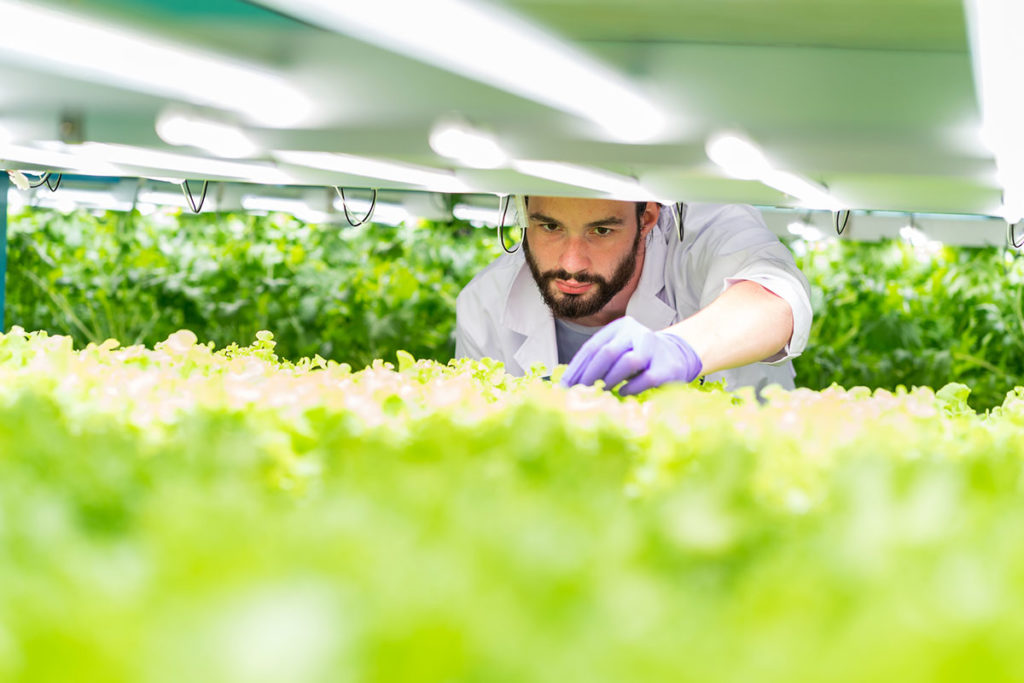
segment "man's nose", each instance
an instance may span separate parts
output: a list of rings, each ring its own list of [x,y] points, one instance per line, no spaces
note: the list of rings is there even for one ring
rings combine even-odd
[[[562,254],[559,262],[559,266],[566,271],[570,273],[578,273],[587,271],[591,265],[587,250],[586,244],[582,238],[570,237]]]

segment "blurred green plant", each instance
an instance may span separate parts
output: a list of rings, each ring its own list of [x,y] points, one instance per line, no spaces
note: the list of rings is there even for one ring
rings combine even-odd
[[[871,243],[833,241],[812,243],[792,243],[800,265],[811,284],[815,317],[807,352],[794,361],[799,385],[819,389],[833,384],[892,389],[899,385],[938,387],[953,381],[971,386],[970,404],[979,411],[1001,404],[1007,392],[1024,382],[1024,320],[1021,284],[1024,280],[1024,260],[1001,248],[925,247],[894,241]]]
[[[281,356],[288,358],[319,355],[360,367],[400,349],[444,361],[454,353],[454,300],[463,285],[499,252],[493,231],[475,229],[465,223],[346,227],[305,224],[287,215],[191,214],[71,213],[30,210],[11,218],[9,233],[8,299],[7,324],[72,336],[78,346],[113,338],[124,344],[153,344],[178,329],[191,328],[219,345],[253,337],[259,329],[273,329]]]
[[[493,231],[471,228],[467,223],[345,227],[304,224],[287,215],[185,214],[68,214],[31,209],[12,218],[10,229],[7,324],[71,335],[78,346],[114,337],[124,344],[152,344],[185,327],[220,345],[252,338],[259,329],[274,330],[278,354],[285,358],[319,355],[360,367],[403,348],[415,355],[445,361],[453,354],[454,300],[462,285],[501,252]],[[819,389],[833,384],[892,389],[900,385],[938,387],[953,381],[972,387],[971,406],[980,410],[1000,404],[1007,391],[1024,382],[1024,319],[1021,296],[1024,262],[1001,249],[959,248],[924,249],[900,242],[789,242],[811,284],[815,318],[807,351],[795,361],[798,385]]]

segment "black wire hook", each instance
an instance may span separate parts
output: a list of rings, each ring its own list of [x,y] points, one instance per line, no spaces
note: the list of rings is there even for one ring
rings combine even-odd
[[[1015,226],[1019,224],[1019,220],[1018,223],[1011,223],[1007,222],[1007,240],[1010,246],[1018,250],[1024,247],[1024,239],[1019,244],[1016,240],[1015,235]]]
[[[344,194],[344,189],[336,186],[334,188],[342,202],[342,206],[346,219],[352,227],[358,227],[368,222],[371,218],[374,212],[376,204],[378,191],[377,189],[372,189],[372,194],[371,203],[368,211],[364,217],[357,222],[352,217],[347,206],[347,201]]]
[[[189,207],[193,213],[198,214],[201,210],[207,196],[209,181],[205,180],[203,183],[202,193],[198,204],[196,203],[191,190],[188,184],[188,180],[184,180],[181,186]]]
[[[59,188],[61,184],[63,174],[61,173],[57,174],[57,179],[55,183],[51,183],[49,179],[53,176],[51,172],[45,172],[37,183],[33,184],[30,184],[30,188],[35,189],[45,184],[51,192],[56,192]]]
[[[688,206],[683,202],[678,202],[673,205],[673,207],[677,223],[678,234],[680,242],[682,242],[684,238],[684,223]]]
[[[521,244],[510,250],[506,245],[504,228],[505,230],[505,221],[509,205],[512,199],[512,195],[506,195],[504,205],[498,227],[499,239],[502,249],[509,254],[513,254],[517,252]],[[501,205],[501,200],[499,197],[499,208]]]
[[[833,213],[834,224],[837,235],[842,236],[850,220],[851,210],[841,210]],[[840,216],[843,216],[841,228],[840,225]]]

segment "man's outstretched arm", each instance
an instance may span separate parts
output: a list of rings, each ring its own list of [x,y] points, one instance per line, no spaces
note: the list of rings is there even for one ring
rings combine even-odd
[[[707,374],[764,360],[777,355],[789,342],[793,334],[794,320],[792,308],[788,302],[756,282],[744,280],[730,286],[710,304],[690,317],[666,329],[665,332],[677,335],[686,341],[694,350],[702,363],[702,373]]]
[[[651,331],[630,316],[615,320],[587,341],[574,357],[562,379],[564,385],[591,384],[600,379],[608,389],[626,380],[620,391],[623,395],[635,394],[669,382],[690,382],[698,376],[779,356],[793,335],[794,319],[790,304],[758,283],[741,279],[730,286],[710,304],[693,316],[664,330]]]

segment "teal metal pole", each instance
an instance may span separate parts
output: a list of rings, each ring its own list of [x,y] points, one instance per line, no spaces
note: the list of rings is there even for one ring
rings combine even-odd
[[[9,175],[0,168],[0,333],[6,332],[5,302],[7,263],[7,231],[8,209],[8,192],[10,185]]]

